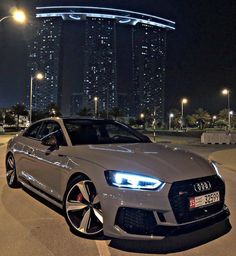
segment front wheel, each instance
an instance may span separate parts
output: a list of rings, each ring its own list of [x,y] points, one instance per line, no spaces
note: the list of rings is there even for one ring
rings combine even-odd
[[[77,235],[89,238],[93,238],[102,236],[103,232],[103,216],[101,208],[100,202],[95,186],[92,181],[87,178],[82,177],[78,177],[69,184],[65,194],[64,201],[64,210],[65,218],[73,233],[77,234]]]
[[[11,153],[9,154],[8,155],[6,161],[6,178],[8,186],[12,188],[17,188],[19,187],[19,183],[17,179],[16,170],[16,165],[14,157]]]

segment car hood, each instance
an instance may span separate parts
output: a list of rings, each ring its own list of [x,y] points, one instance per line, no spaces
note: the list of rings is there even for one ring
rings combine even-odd
[[[215,171],[206,160],[192,153],[178,149],[152,143],[138,143],[136,144],[120,144],[98,145],[83,145],[71,147],[69,154],[72,157],[83,159],[103,167],[107,170],[118,170],[142,174],[159,178],[160,179],[165,182],[171,183],[175,181],[184,180],[207,176],[214,175]]]

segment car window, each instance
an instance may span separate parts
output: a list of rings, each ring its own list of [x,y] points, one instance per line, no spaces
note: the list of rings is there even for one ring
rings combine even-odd
[[[37,122],[39,123],[36,123],[32,125],[27,129],[23,135],[23,136],[31,138],[38,139],[38,132],[42,124],[42,122]]]
[[[126,127],[117,123],[113,122],[108,122],[88,120],[64,120],[65,126],[67,130],[72,143],[72,145],[89,144],[99,144],[122,143],[134,143],[147,142],[140,137],[135,135],[135,133],[130,130]]]
[[[38,137],[38,138],[42,140],[42,139],[48,137],[46,136],[54,135],[56,138],[59,146],[66,146],[67,144],[60,126],[57,122],[51,121],[47,121],[43,123],[42,127],[39,132]]]

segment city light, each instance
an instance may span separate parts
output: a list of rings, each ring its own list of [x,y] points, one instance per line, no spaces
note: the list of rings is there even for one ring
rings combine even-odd
[[[144,113],[141,113],[140,116],[141,120],[142,119],[145,117]]]
[[[94,113],[95,119],[98,115],[98,98],[96,95],[94,98]]]
[[[229,90],[227,89],[223,89],[222,92],[223,95],[228,95],[229,94]]]
[[[39,72],[39,73],[36,74],[35,77],[37,80],[41,80],[45,77],[44,76],[43,74]]]
[[[188,103],[188,99],[186,98],[182,98],[181,103],[181,124],[180,122],[181,126],[181,129],[183,129],[184,121],[184,104],[187,104]]]
[[[231,116],[230,111],[231,113],[230,108],[230,90],[226,88],[222,90],[222,94],[225,96],[227,96],[227,101],[228,115],[228,127],[230,130],[231,126]]]
[[[13,18],[16,22],[23,23],[26,21],[26,17],[25,13],[21,10],[15,10],[12,15]]]
[[[41,80],[45,77],[44,76],[43,73],[39,72],[38,72],[33,76],[31,76],[30,83],[30,102],[29,109],[30,107],[29,112],[29,121],[31,125],[32,119],[32,109],[33,93],[33,81],[34,79]]]
[[[169,131],[171,128],[171,121],[174,116],[173,112],[172,114],[171,112],[169,115]]]
[[[0,22],[1,22],[9,18],[13,18],[16,22],[24,24],[22,23],[25,23],[26,19],[26,15],[25,15],[24,11],[18,9],[14,7],[14,8],[11,9],[10,12],[11,15],[6,16],[2,18],[0,18]]]

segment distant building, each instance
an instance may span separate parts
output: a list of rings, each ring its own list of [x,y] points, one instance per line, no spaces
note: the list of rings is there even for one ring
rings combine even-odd
[[[84,93],[83,98],[83,103],[85,107],[93,108],[94,104],[94,96],[98,97],[98,109],[103,110],[111,109],[117,106],[117,102],[116,63],[116,24],[113,20],[102,18],[88,18],[86,21],[85,47],[84,58],[85,59],[84,66],[84,78],[83,89]]]
[[[94,109],[94,96],[98,97],[98,111],[109,111],[116,106],[127,116],[138,116],[141,111],[151,112],[156,111],[158,120],[163,121],[164,117],[165,66],[166,44],[166,30],[174,30],[174,22],[158,17],[146,14],[123,10],[107,8],[75,6],[64,6],[49,7],[38,7],[36,16],[39,23],[35,37],[29,47],[30,53],[30,66],[32,76],[38,69],[46,73],[46,81],[38,83],[35,79],[33,106],[35,110],[42,110],[51,102],[62,107],[62,112],[74,114],[84,107]],[[119,47],[119,39],[118,26],[125,26],[129,28],[127,33],[131,36],[125,47],[129,48],[130,56],[124,57],[125,61],[131,66],[130,82],[125,80],[125,86],[118,83],[117,75],[122,76],[122,63],[118,67],[117,63],[120,59],[116,52]],[[75,60],[72,65],[66,56],[63,42],[72,44],[70,36],[65,29],[71,24],[79,24],[79,34],[74,43],[80,42],[77,47],[81,50],[75,56],[80,59],[80,63],[75,67]],[[76,81],[73,86],[78,88],[70,88],[70,80]],[[67,77],[67,83],[63,83],[64,73]]]
[[[70,106],[70,115],[73,116],[78,115],[79,111],[80,111],[83,105],[82,106],[83,98],[83,93],[72,93],[71,97]]]
[[[147,112],[152,113],[156,112],[157,119],[163,122],[164,120],[164,108],[165,75],[166,53],[166,30],[158,27],[154,27],[147,24],[140,24],[132,28],[133,50],[133,86],[134,92],[133,96],[132,105],[130,106],[131,112],[135,115],[142,112]]]
[[[33,100],[32,102],[33,110],[40,111],[44,111],[51,103],[55,103],[56,105],[60,105],[60,73],[61,63],[60,54],[61,48],[62,20],[59,18],[47,18],[38,20],[32,24],[29,31],[31,39],[28,45],[30,75],[34,78],[37,72],[42,72],[44,75],[44,79],[38,82],[37,79],[33,79]],[[29,92],[28,94],[28,103],[29,101]],[[28,88],[28,92],[31,90]]]

